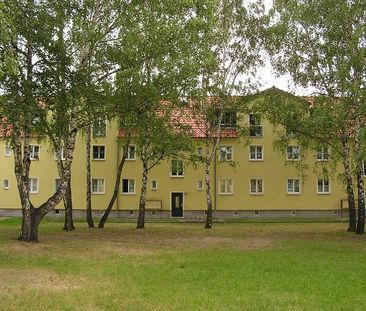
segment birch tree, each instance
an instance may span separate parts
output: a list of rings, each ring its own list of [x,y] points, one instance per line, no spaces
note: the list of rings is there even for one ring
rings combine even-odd
[[[355,231],[360,234],[364,234],[365,210],[364,189],[361,171],[363,158],[361,144],[364,129],[365,93],[365,68],[366,62],[365,53],[365,6],[362,1],[338,1],[334,0],[308,1],[285,1],[279,0],[274,2],[274,7],[270,14],[272,25],[269,30],[268,50],[273,57],[273,63],[279,73],[290,73],[295,83],[301,86],[315,89],[315,96],[322,95],[324,105],[332,101],[335,107],[343,106],[342,110],[347,118],[339,130],[350,124],[353,130],[344,132],[342,144],[343,149],[350,215],[349,231]],[[354,146],[353,158],[355,169],[353,173],[357,180],[358,196],[358,217],[356,229],[353,204],[351,179],[347,172],[349,168],[346,157]],[[332,112],[326,116],[332,118]]]

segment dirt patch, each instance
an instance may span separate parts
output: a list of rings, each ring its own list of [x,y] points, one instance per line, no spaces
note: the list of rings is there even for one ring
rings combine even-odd
[[[86,280],[80,278],[67,276],[62,276],[54,272],[48,270],[42,269],[30,269],[0,268],[0,291],[13,290],[19,289],[43,291],[47,292],[52,291],[61,291],[74,290],[79,288],[86,284]]]

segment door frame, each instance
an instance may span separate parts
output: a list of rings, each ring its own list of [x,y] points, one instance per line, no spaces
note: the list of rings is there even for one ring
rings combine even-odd
[[[171,191],[169,195],[170,207],[170,218],[184,218],[184,205],[185,201],[184,194],[186,192],[182,191]],[[182,201],[183,199],[182,206],[182,216],[180,217],[173,217],[172,214],[172,194],[175,193],[181,193],[182,195]]]

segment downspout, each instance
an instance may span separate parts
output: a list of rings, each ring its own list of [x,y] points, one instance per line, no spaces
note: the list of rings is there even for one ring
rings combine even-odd
[[[214,215],[215,215],[214,219],[216,218],[217,202],[217,154],[215,149],[214,154],[214,213],[215,211]]]
[[[119,165],[119,160],[121,156],[120,151],[120,141],[117,135],[117,142],[116,140],[117,146],[117,152],[116,167],[115,165],[116,169],[115,173],[116,172],[117,172]],[[116,213],[117,215],[117,219],[119,216],[119,204],[120,198],[119,200],[120,192],[120,186],[119,184],[118,194],[116,199],[117,209]]]

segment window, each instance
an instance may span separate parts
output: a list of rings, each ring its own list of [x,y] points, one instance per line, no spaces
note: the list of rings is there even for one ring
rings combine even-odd
[[[223,112],[221,116],[220,116],[220,112],[221,111],[217,110],[214,117],[212,124],[213,127],[217,127],[220,118],[221,117],[220,127],[223,128],[235,128],[236,126],[236,113],[232,111],[229,111]]]
[[[175,159],[171,161],[171,176],[178,177],[184,176],[184,167],[183,162],[184,161]]]
[[[198,180],[197,183],[197,190],[201,191],[202,189],[203,191],[203,181],[202,180]]]
[[[239,215],[239,211],[235,210],[234,212],[233,210],[233,216],[238,217]]]
[[[297,146],[288,146],[287,149],[287,160],[290,161],[299,161],[300,159],[300,148]]]
[[[133,210],[129,210],[129,216],[134,216],[135,215],[135,211]]]
[[[261,146],[250,146],[250,160],[263,160],[263,147]]]
[[[55,178],[54,181],[54,193],[56,193],[61,184],[61,179],[59,178]]]
[[[65,159],[64,151],[64,147],[62,146],[60,150],[61,156],[61,160],[64,161]],[[54,154],[54,159],[57,160],[57,151],[55,151]]]
[[[30,193],[38,193],[39,189],[39,183],[38,178],[31,178],[29,179],[30,183],[29,181],[30,189],[29,187]]]
[[[233,150],[231,146],[220,146],[219,151],[219,160],[222,161],[232,161],[233,159]]]
[[[93,156],[93,160],[105,160],[105,146],[95,145],[92,146]]]
[[[316,151],[316,160],[319,161],[328,161],[330,157],[329,156],[329,151],[327,147],[322,147]]]
[[[94,194],[104,194],[105,192],[105,182],[103,178],[92,178],[91,185],[91,192]]]
[[[300,180],[298,179],[288,179],[287,182],[287,193],[290,194],[299,194],[300,192]]]
[[[330,192],[330,183],[328,179],[318,179],[317,182],[317,193],[320,194],[329,194]]]
[[[196,155],[200,157],[203,155],[203,147],[197,147],[196,151]]]
[[[134,160],[136,159],[135,146],[133,145],[129,145],[127,151],[126,160]]]
[[[5,146],[5,148],[4,153],[5,157],[10,157],[11,155],[11,147],[7,146]]]
[[[93,136],[96,137],[105,137],[106,135],[106,120],[103,118],[97,118],[97,119],[93,125]]]
[[[232,194],[233,192],[233,184],[232,179],[219,179],[219,194]]]
[[[156,180],[151,180],[151,190],[152,190],[156,191],[158,188],[158,181]]]
[[[221,120],[221,124],[220,122],[221,127],[228,128],[235,128],[236,126],[236,113],[234,112],[224,112],[222,115]]]
[[[9,179],[3,179],[3,188],[4,190],[8,190],[10,187],[10,183]]]
[[[250,179],[250,194],[263,194],[263,180],[261,179]]]
[[[30,160],[39,160],[39,158],[40,146],[38,145],[30,145]]]
[[[135,192],[135,180],[133,179],[122,179],[122,193],[125,194],[134,194]]]
[[[250,114],[249,117],[249,133],[251,137],[262,137],[263,135],[263,126],[261,122],[261,119],[253,114]]]

